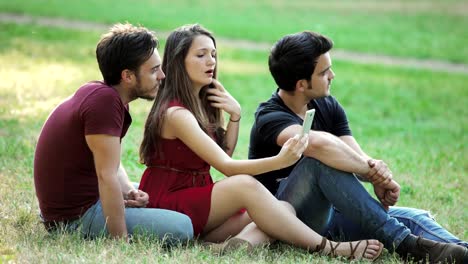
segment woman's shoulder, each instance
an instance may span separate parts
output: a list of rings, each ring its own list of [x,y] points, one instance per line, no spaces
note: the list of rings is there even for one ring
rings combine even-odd
[[[189,112],[189,111],[185,105],[178,100],[177,99],[173,99],[167,104],[166,108],[167,110],[166,115],[170,117],[171,116],[176,112],[179,112],[179,110],[186,110],[181,112]]]
[[[185,119],[189,116],[193,116],[193,115],[187,107],[179,101],[177,100],[172,100],[167,106],[166,117],[170,120],[175,121],[174,119],[178,120],[179,119]]]

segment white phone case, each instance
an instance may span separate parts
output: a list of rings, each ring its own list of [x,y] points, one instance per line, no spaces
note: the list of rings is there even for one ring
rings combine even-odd
[[[305,118],[304,116],[303,128],[301,136],[305,135],[303,134],[308,134],[309,130],[310,131],[314,117],[315,113],[315,109],[311,109],[307,111],[306,110]]]

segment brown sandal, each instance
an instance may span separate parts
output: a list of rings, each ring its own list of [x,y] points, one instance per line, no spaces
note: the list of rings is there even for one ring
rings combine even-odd
[[[351,252],[349,257],[347,258],[350,259],[356,259],[356,256],[354,254],[362,241],[361,239],[356,245],[353,249],[353,247],[351,242],[349,242],[349,244]],[[368,240],[366,240],[366,244],[367,243],[365,248],[362,254],[361,259],[364,258],[365,253],[369,244]]]
[[[329,255],[333,257],[336,257],[336,255],[335,251],[337,248],[341,243],[342,242],[336,242],[336,246],[334,248],[332,242],[327,239],[324,237],[322,237],[322,239],[321,244],[316,246],[315,251],[312,252],[318,252],[323,253],[322,251],[324,250],[327,242],[329,243],[330,248],[330,252],[327,254],[325,255]]]
[[[353,247],[351,242],[349,242],[350,247],[351,251],[351,255],[347,258],[352,259],[356,259],[356,257],[354,254],[362,241],[364,241],[364,240],[360,240],[356,245],[353,249]],[[383,246],[381,246],[375,257],[371,259],[368,260],[373,261],[374,261],[380,257],[383,250]],[[369,240],[365,240],[366,243],[366,247],[365,247],[361,256],[360,259],[366,259],[365,256],[365,254],[369,245]]]
[[[333,243],[324,237],[323,237],[320,245],[316,246],[315,251],[316,252],[322,252],[325,248],[327,241],[328,241],[330,247],[330,251],[327,255],[331,256],[332,257],[337,257],[336,250],[338,247],[342,242],[334,242],[337,244],[333,247]],[[353,246],[352,242],[348,242],[350,247],[350,256],[346,257],[351,260],[357,259],[356,258],[355,253],[359,246],[363,240],[360,240],[353,248]],[[365,240],[366,241],[366,247],[365,247],[361,256],[360,259],[365,259],[364,255],[369,245],[369,240]],[[380,247],[380,249],[377,253],[375,257],[369,260],[374,261],[381,255],[383,248],[384,247]]]

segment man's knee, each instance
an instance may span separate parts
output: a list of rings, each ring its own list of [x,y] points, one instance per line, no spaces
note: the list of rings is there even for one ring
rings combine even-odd
[[[171,220],[166,223],[164,223],[166,226],[167,231],[166,234],[167,239],[169,239],[171,243],[176,242],[182,242],[187,241],[193,239],[193,235],[194,236],[192,223],[189,217],[183,214],[178,214],[177,217],[172,217]]]
[[[148,208],[128,208],[126,211],[126,219],[128,232],[131,234],[152,237],[156,239],[161,239],[167,243],[172,244],[189,240],[193,238],[193,227],[190,219],[187,215],[174,211],[162,209]]]
[[[324,164],[320,161],[312,157],[303,157],[295,167],[296,168],[301,167],[312,168],[317,166],[321,164],[323,165]]]

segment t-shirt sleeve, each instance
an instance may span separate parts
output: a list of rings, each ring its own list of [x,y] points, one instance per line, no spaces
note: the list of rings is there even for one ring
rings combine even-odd
[[[286,128],[292,125],[299,124],[297,120],[289,114],[281,111],[272,111],[259,116],[258,116],[256,125],[258,130],[257,133],[262,136],[264,141],[268,144],[272,144],[277,145],[277,138],[280,133]]]
[[[84,131],[85,135],[102,134],[121,137],[125,113],[125,109],[118,96],[111,89],[99,89],[87,97],[83,102],[80,109],[80,114],[84,124]]]
[[[334,120],[333,125],[334,123],[332,134],[336,135],[337,136],[343,136],[352,135],[351,129],[350,129],[348,120],[344,109],[339,102],[335,99],[333,100],[334,104],[334,111],[333,118]]]

